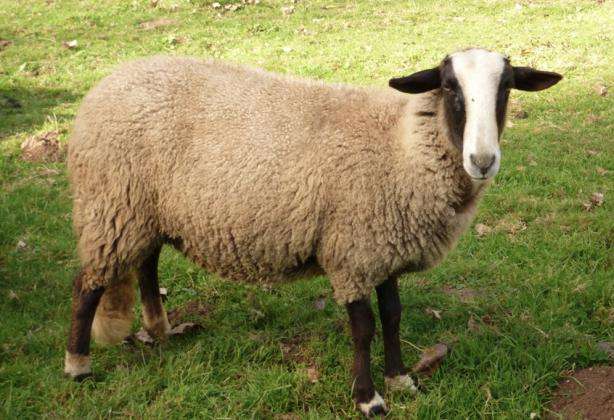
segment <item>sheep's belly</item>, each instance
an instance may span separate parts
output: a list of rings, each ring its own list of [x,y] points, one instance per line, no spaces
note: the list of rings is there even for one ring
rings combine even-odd
[[[202,244],[194,245],[179,239],[170,242],[190,259],[207,271],[233,281],[268,284],[291,281],[303,278],[309,278],[325,274],[313,256],[305,257],[296,253],[283,256],[279,254],[279,250],[274,250],[257,256],[253,249],[226,249],[227,252],[220,252]]]

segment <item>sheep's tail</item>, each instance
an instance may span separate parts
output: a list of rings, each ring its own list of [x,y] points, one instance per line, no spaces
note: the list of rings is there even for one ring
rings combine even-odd
[[[98,343],[102,345],[111,345],[121,343],[130,333],[134,318],[135,294],[135,277],[132,275],[127,275],[122,280],[107,286],[96,311],[92,326],[92,338]]]

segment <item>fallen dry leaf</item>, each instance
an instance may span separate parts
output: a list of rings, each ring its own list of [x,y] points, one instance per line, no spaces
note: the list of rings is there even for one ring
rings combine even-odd
[[[163,27],[172,25],[176,23],[175,20],[167,18],[154,19],[156,20],[146,21],[139,24],[139,27],[144,30],[151,30]]]
[[[490,227],[484,224],[480,224],[482,223],[475,225],[475,230],[477,234],[478,237],[483,237],[492,232],[493,229]]]
[[[282,6],[281,9],[282,14],[286,16],[293,14],[295,9],[294,6],[290,5],[291,6]]]
[[[182,36],[170,35],[169,35],[166,40],[169,45],[176,45],[183,44],[186,40],[186,38]]]
[[[600,206],[603,204],[604,200],[604,194],[600,192],[596,192],[594,193],[593,193],[590,200],[596,206]]]
[[[593,88],[595,92],[596,93],[600,96],[606,96],[608,92],[608,87],[603,83],[601,82],[599,82],[595,84]]]
[[[68,41],[63,41],[62,44],[63,47],[69,49],[74,49],[78,47],[78,41],[75,39]]]
[[[528,118],[528,114],[525,110],[519,109],[521,110],[516,110],[512,113],[512,117],[515,119],[524,119]]]
[[[203,328],[202,327],[202,326],[198,324],[190,322],[185,322],[172,327],[169,333],[170,336],[176,335],[180,335],[196,331]]]
[[[585,210],[589,212],[593,210],[596,207],[598,207],[602,205],[604,201],[604,194],[600,192],[596,192],[591,195],[589,201],[585,202],[582,204]]]
[[[437,343],[437,344],[424,350],[420,360],[416,363],[412,369],[412,373],[418,373],[422,374],[426,376],[431,376],[437,368],[441,363],[444,357],[448,354],[449,348],[446,344],[442,343]]]
[[[311,383],[315,383],[319,381],[320,375],[318,370],[315,366],[311,366],[307,368],[307,376],[309,380]]]
[[[586,151],[589,156],[595,156],[599,154],[599,152],[595,150],[589,149],[586,150]]]
[[[596,170],[597,173],[602,176],[606,175],[608,172],[609,171],[601,167],[597,167]]]
[[[498,223],[496,227],[497,231],[503,231],[511,235],[515,235],[518,233],[527,229],[527,225],[523,220],[517,219],[519,220],[503,220]]]
[[[430,316],[439,320],[441,320],[442,319],[441,314],[441,310],[436,310],[432,308],[428,307],[425,309],[425,313]]]
[[[25,140],[21,145],[22,159],[29,162],[57,162],[62,160],[64,156],[64,149],[58,141],[59,131],[51,131],[39,135],[33,136]]]
[[[233,4],[228,4],[224,6],[224,9],[227,11],[233,12],[243,7],[243,4],[239,3],[235,3]]]
[[[12,40],[0,39],[0,51],[1,51],[12,44]]]
[[[19,299],[17,294],[12,290],[9,290],[8,295],[9,299],[12,300],[17,300]]]
[[[142,328],[140,330],[133,335],[133,338],[143,343],[148,344],[152,344],[154,343],[154,339],[150,336],[148,332]]]

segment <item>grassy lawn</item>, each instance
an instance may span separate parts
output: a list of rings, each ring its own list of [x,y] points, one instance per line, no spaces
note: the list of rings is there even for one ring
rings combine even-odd
[[[27,138],[57,129],[65,142],[80,100],[91,86],[125,59],[162,53],[213,57],[328,81],[384,86],[389,78],[436,65],[446,53],[468,46],[482,46],[510,55],[513,63],[564,73],[565,80],[543,93],[514,93],[509,127],[504,135],[502,170],[483,201],[476,221],[493,229],[480,237],[472,227],[455,250],[437,269],[402,278],[401,297],[406,309],[401,328],[406,364],[417,362],[421,349],[443,340],[454,348],[417,398],[389,393],[386,397],[393,418],[528,418],[531,412],[543,416],[554,386],[569,370],[611,361],[594,347],[598,341],[614,341],[614,195],[612,177],[614,173],[614,91],[602,96],[598,90],[614,82],[614,41],[614,3],[594,1],[377,1],[265,0],[228,11],[225,6],[241,0],[223,1],[218,9],[206,0],[160,0],[155,8],[146,0],[0,0],[0,39],[12,41],[0,50],[0,418],[136,416],[140,417],[307,418],[356,416],[350,393],[351,342],[347,333],[345,310],[333,302],[328,280],[301,281],[270,290],[227,282],[203,272],[169,249],[163,252],[160,281],[170,291],[166,307],[199,306],[187,316],[203,324],[203,331],[153,347],[137,344],[111,348],[93,347],[94,381],[76,384],[61,375],[69,317],[71,280],[78,267],[71,227],[71,207],[64,163],[40,164],[22,162],[19,145]],[[374,381],[383,390],[383,349],[379,335],[373,344]],[[587,211],[583,205],[596,192],[604,193],[604,203]],[[441,321],[428,315],[426,308],[441,310]],[[77,48],[67,48],[61,43],[77,39]],[[280,8],[291,5],[294,13],[284,14]],[[324,309],[313,304],[324,295]]]

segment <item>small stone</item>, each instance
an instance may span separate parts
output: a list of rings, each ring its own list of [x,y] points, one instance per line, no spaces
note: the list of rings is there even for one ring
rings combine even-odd
[[[78,46],[78,41],[75,39],[68,41],[64,41],[62,42],[62,46],[68,49],[76,49]]]

